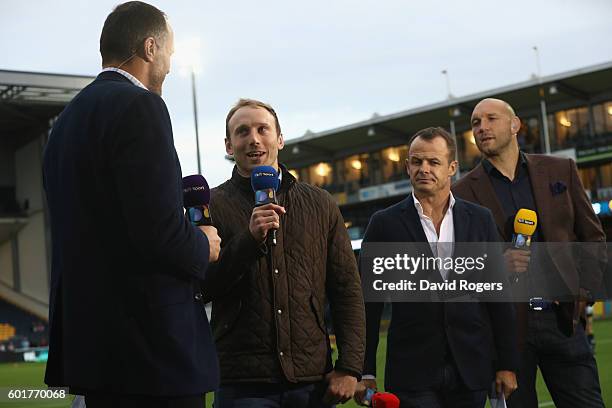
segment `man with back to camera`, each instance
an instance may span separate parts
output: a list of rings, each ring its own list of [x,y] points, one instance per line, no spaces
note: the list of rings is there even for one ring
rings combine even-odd
[[[517,211],[523,207],[537,212],[537,226],[532,242],[585,242],[602,243],[596,249],[596,256],[577,265],[567,251],[551,253],[552,247],[533,253],[523,249],[508,249],[505,254],[509,271],[515,284],[526,280],[533,302],[516,304],[521,362],[518,378],[519,390],[507,401],[510,407],[537,407],[536,370],[539,366],[556,407],[603,407],[596,364],[584,333],[584,309],[591,292],[599,288],[602,273],[598,258],[605,259],[605,235],[585,193],[574,160],[521,152],[517,140],[521,122],[508,102],[488,97],[477,104],[471,116],[471,124],[477,146],[483,157],[483,161],[452,187],[456,195],[489,208],[493,213],[500,236],[506,241],[511,241],[513,232],[511,225]],[[553,294],[569,292],[575,296],[576,302],[559,302]]]
[[[202,395],[218,386],[218,362],[204,308],[199,282],[205,277],[208,264],[218,259],[220,240],[213,226],[194,228],[183,216],[181,170],[174,146],[170,118],[161,94],[162,84],[170,68],[170,58],[173,51],[173,33],[164,13],[149,4],[134,1],[118,5],[105,21],[100,40],[103,70],[93,82],[82,90],[65,109],[53,127],[44,155],[44,181],[51,218],[53,245],[50,309],[50,346],[45,381],[51,387],[70,387],[71,392],[84,395],[88,408],[126,406],[167,407],[204,407]]]
[[[297,181],[278,160],[278,151],[283,148],[284,142],[277,114],[270,105],[254,100],[242,99],[227,113],[225,151],[234,157],[236,163],[231,179],[212,190],[211,213],[223,242],[219,262],[210,270],[204,283],[204,299],[213,301],[211,321],[221,366],[221,386],[215,395],[215,408],[277,407],[304,408],[325,407],[351,399],[362,369],[364,348],[364,312],[359,275],[348,235],[339,208],[328,193],[316,187]],[[250,178],[252,169],[265,164],[279,170],[280,186],[277,193],[277,203],[256,207]],[[328,300],[331,308],[339,354],[336,366],[332,367],[330,346],[324,320],[325,305]],[[276,228],[277,244],[273,245],[266,238]]]
[[[400,400],[401,407],[438,408],[484,408],[489,387],[495,380],[497,391],[509,396],[516,388],[515,372],[518,364],[518,354],[515,343],[514,312],[511,304],[498,302],[481,303],[474,299],[469,302],[392,302],[392,313],[387,340],[387,354],[385,372],[385,390],[394,393]],[[450,190],[452,176],[456,173],[457,163],[454,159],[456,147],[453,137],[441,127],[431,127],[419,131],[411,138],[406,166],[414,192],[399,203],[375,213],[372,217],[364,235],[362,248],[369,243],[414,242],[430,243],[423,248],[433,256],[444,258],[458,255],[458,250],[454,243],[471,242],[496,242],[497,235],[490,211],[482,207],[454,197]],[[366,325],[367,335],[365,364],[362,385],[355,396],[357,403],[363,401],[366,388],[376,389],[376,361],[380,324],[384,302],[366,302]],[[428,273],[441,274],[440,280],[452,281],[451,271],[434,270]],[[503,260],[500,249],[497,258],[489,251],[490,261]]]

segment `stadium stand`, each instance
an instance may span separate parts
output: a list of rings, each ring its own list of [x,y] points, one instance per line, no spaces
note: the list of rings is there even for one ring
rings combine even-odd
[[[0,299],[0,343],[4,343],[8,346],[10,344],[16,348],[21,348],[26,344],[31,347],[44,346],[48,345],[48,328],[46,323],[36,316],[10,303],[3,299]]]

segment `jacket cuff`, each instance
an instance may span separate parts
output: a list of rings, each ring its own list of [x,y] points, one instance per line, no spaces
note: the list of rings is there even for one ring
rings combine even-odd
[[[236,244],[237,244],[238,253],[245,253],[251,255],[255,257],[259,257],[267,254],[268,249],[265,243],[258,243],[247,228],[247,229],[238,235]]]
[[[519,364],[518,359],[518,355],[511,352],[502,353],[498,356],[495,366],[495,371],[511,371],[517,373]]]
[[[344,368],[343,366],[336,364],[335,369],[336,372],[343,372],[356,378],[358,382],[361,381],[362,377],[361,373],[351,369]]]

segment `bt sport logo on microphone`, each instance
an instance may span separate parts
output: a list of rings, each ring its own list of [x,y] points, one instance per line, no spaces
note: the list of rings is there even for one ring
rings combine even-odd
[[[204,186],[190,186],[183,189],[184,194],[188,194],[189,193],[198,191],[202,191],[206,190],[206,187]]]

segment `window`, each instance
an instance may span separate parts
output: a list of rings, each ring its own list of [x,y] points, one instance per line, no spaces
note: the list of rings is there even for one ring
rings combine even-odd
[[[604,135],[612,132],[612,102],[602,103],[604,104],[593,105],[594,127],[594,133],[597,135]]]
[[[594,167],[590,167],[588,168],[579,168],[578,170],[581,181],[585,189],[591,191],[591,195],[593,191],[597,189],[597,169]]]
[[[534,153],[541,152],[540,145],[540,135],[539,120],[533,116],[529,118],[521,119],[521,127],[517,135],[518,142],[521,149],[522,150],[528,153]]]
[[[344,180],[350,183],[356,183],[362,187],[369,183],[369,154],[360,154],[351,156],[343,160]]]
[[[332,172],[332,168],[329,163],[322,162],[317,164],[313,165],[308,168],[308,179],[310,183],[315,185],[321,187],[331,184],[333,175]]]
[[[480,160],[480,153],[476,145],[475,139],[472,130],[469,130],[462,133],[458,140],[459,158],[460,168],[465,169],[471,169],[477,165]]]
[[[576,109],[554,112],[555,131],[552,145],[557,149],[561,149],[573,146],[575,146],[576,142],[579,137],[585,137],[589,135],[588,107],[581,107]]]
[[[302,167],[304,168],[296,169],[296,171],[298,175],[297,179],[302,182],[310,183],[309,172],[309,168],[307,167]]]
[[[584,188],[590,192],[592,201],[612,198],[612,162],[604,165],[586,168],[580,168],[579,171],[580,178],[584,186]]]
[[[599,167],[599,174],[601,182],[600,183],[600,187],[612,187],[612,163],[608,163],[610,164],[603,165]]]
[[[403,179],[406,177],[406,171],[405,164],[408,154],[408,147],[405,145],[401,146],[391,147],[381,150],[381,157],[383,177],[384,182],[395,181]]]

